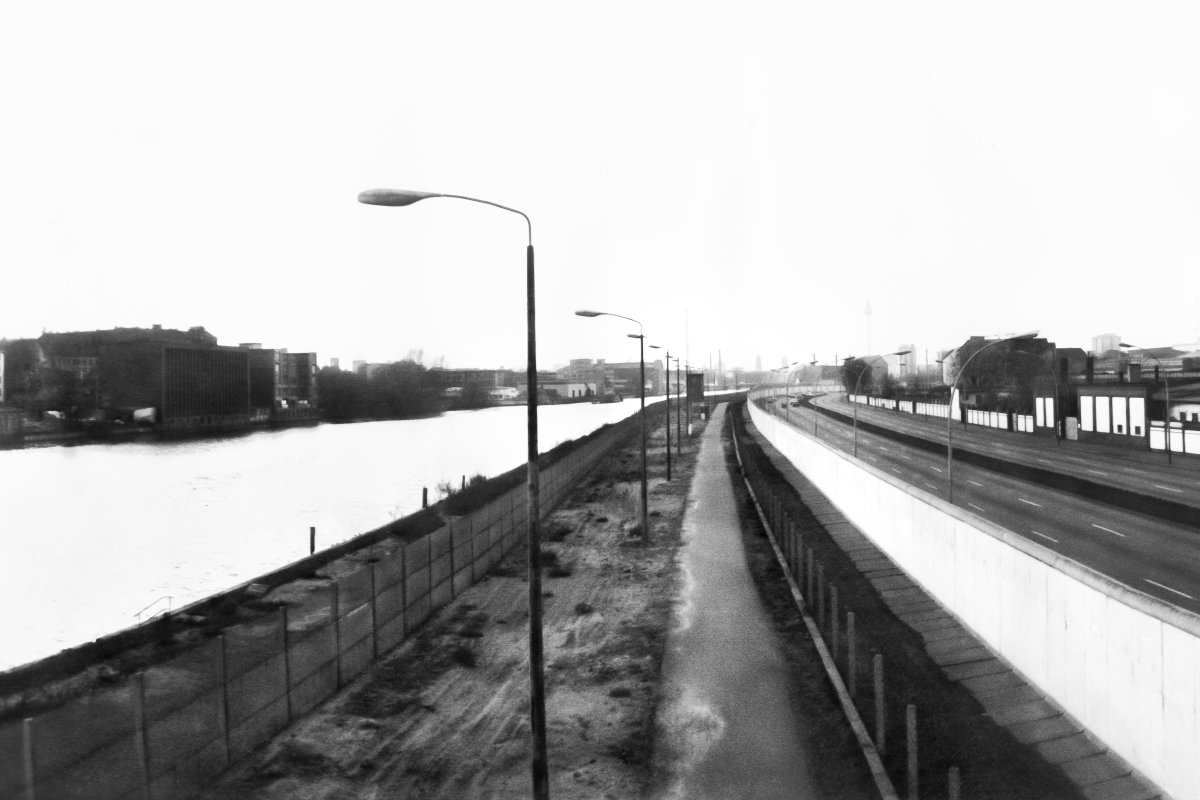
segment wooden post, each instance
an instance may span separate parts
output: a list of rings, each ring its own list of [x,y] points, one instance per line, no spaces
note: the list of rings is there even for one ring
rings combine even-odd
[[[34,758],[34,718],[25,717],[22,724],[22,757],[23,779],[24,800],[35,800],[36,796],[35,791],[36,782]]]
[[[876,653],[873,660],[874,674],[874,689],[875,697],[876,747],[881,755],[885,752],[886,741],[885,736],[885,712],[883,692],[884,688],[883,671],[883,654]]]
[[[955,766],[949,769],[948,782],[948,792],[949,800],[961,800],[961,782],[959,768]]]
[[[428,508],[428,487],[422,487],[422,509]]]
[[[848,651],[847,662],[848,688],[849,693],[852,699],[856,697],[857,681],[856,656],[856,637],[855,616],[854,612],[847,612],[847,647]]]
[[[818,620],[818,629],[823,632],[827,632],[827,627],[825,595],[825,580],[823,564],[817,564],[817,594]]]
[[[831,627],[831,652],[835,667],[835,669],[838,661],[839,649],[839,608],[837,587],[831,584],[829,590],[830,595]]]
[[[315,526],[310,526],[310,555],[314,554],[315,552],[316,529]]]
[[[918,754],[916,705],[908,703],[906,711],[907,749],[908,784],[908,800],[919,800],[918,781]]]
[[[807,559],[806,582],[807,588],[806,595],[810,609],[815,607],[814,586],[814,553],[812,548],[807,549]]]
[[[133,720],[135,727],[134,743],[142,779],[142,797],[146,800],[152,800],[151,779],[149,760],[148,741],[146,725],[144,671],[139,671],[134,676],[133,698],[134,708]]]
[[[289,621],[288,605],[281,606],[283,633],[283,655],[285,678],[285,689],[287,712],[287,716],[289,723],[295,718],[294,713],[292,695],[292,682],[290,658],[289,633],[288,629]]]

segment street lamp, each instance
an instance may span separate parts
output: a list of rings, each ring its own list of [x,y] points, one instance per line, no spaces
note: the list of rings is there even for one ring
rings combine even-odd
[[[361,192],[357,199],[362,204],[385,206],[407,206],[424,199],[440,197],[465,200],[495,207],[520,215],[527,223],[528,242],[526,254],[527,340],[527,526],[528,563],[529,656],[531,744],[531,772],[534,800],[549,800],[546,734],[545,693],[543,666],[542,597],[540,563],[538,447],[537,438],[537,396],[534,251],[530,218],[521,211],[489,201],[460,195],[388,189],[374,189]]]
[[[640,384],[639,389],[640,407],[641,443],[641,516],[642,538],[643,544],[648,546],[650,541],[650,534],[648,524],[647,456],[647,442],[645,408],[644,334],[642,330],[642,323],[635,319],[615,313],[587,310],[577,310],[576,315],[586,317],[613,316],[633,322],[639,325],[639,334],[628,334],[628,336],[639,340],[640,364]]]
[[[791,404],[787,403],[785,406],[785,422],[790,422],[790,408]],[[789,396],[791,380],[791,376],[789,376],[788,387],[785,391],[785,399]],[[817,360],[812,360],[814,361],[808,362],[808,366],[813,366],[817,364]],[[814,434],[815,432],[815,424],[814,426]],[[797,385],[800,383],[797,380]]]
[[[671,357],[668,350],[657,345],[646,345],[652,349],[664,349],[665,354],[666,378],[664,382],[666,397],[666,478],[669,482],[672,478],[671,428],[670,399],[669,381],[670,361]]]
[[[854,394],[855,398],[852,403],[854,416],[853,430],[854,450],[854,456],[858,458],[857,445],[857,421],[858,417],[857,410],[859,404],[856,399],[859,387],[863,376],[869,372],[873,364],[886,358],[892,356],[901,356],[909,354],[912,350],[903,350],[873,357],[860,372],[855,387]]]
[[[1147,356],[1155,361],[1161,370],[1164,384],[1164,423],[1165,445],[1168,463],[1172,463],[1172,452],[1170,436],[1170,417],[1169,382],[1166,369],[1159,358],[1151,354],[1143,348],[1135,345],[1124,343],[1119,343],[1119,347],[1127,349],[1134,349],[1141,350]]]
[[[1033,338],[1037,336],[1038,330],[999,338],[985,344],[969,356],[954,376],[950,384],[950,391],[948,399],[947,420],[947,463],[946,470],[949,502],[953,504],[952,451],[952,417],[951,410],[956,384],[970,362],[983,351],[993,346],[1009,341]],[[949,358],[948,354],[943,358]]]

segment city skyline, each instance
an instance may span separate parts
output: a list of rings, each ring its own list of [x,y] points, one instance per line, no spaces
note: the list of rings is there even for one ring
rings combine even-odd
[[[539,362],[550,366],[585,352],[628,361],[637,356],[625,322],[576,319],[573,310],[591,307],[640,319],[650,340],[696,363],[749,364],[891,349],[902,342],[933,353],[971,336],[1035,329],[1054,342],[1084,347],[1098,333],[1120,329],[1141,345],[1200,340],[1200,292],[1189,279],[1200,256],[1194,225],[1200,181],[1200,55],[1191,43],[1200,12],[1181,3],[1130,12],[1088,5],[1016,3],[995,11],[938,3],[901,8],[877,2],[856,9],[759,2],[730,13],[695,5],[611,6],[598,16],[544,2],[448,9],[367,3],[331,14],[270,2],[251,9],[212,6],[202,16],[140,3],[103,10],[80,4],[15,9],[0,58],[12,81],[4,140],[0,259],[9,264],[6,336],[148,324],[185,329],[202,321],[231,342],[264,340],[343,359],[397,360],[414,348],[452,364],[524,365],[524,220],[496,209],[437,198],[403,210],[357,204],[358,192],[380,186],[467,194],[528,213],[537,254]]]

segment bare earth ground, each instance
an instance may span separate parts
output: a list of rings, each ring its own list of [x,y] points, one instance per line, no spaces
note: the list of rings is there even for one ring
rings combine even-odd
[[[332,800],[379,798],[526,798],[530,796],[527,648],[528,615],[524,548],[519,548],[488,577],[439,612],[411,638],[370,669],[367,674],[229,772],[205,794],[204,798]],[[545,649],[550,796],[561,799],[650,797],[661,794],[670,766],[655,762],[653,744],[664,648],[678,593],[677,551],[702,422],[674,465],[674,481],[665,482],[665,441],[659,414],[649,444],[651,547],[643,548],[637,531],[640,455],[637,437],[605,459],[543,527]],[[871,796],[858,754],[801,625],[774,586],[764,594],[795,672],[793,704],[821,723],[807,733],[816,752],[826,797],[838,800]],[[760,528],[744,527],[756,573],[783,587],[777,568],[772,574]]]
[[[411,638],[370,669],[367,674],[224,776],[205,796],[212,798],[526,798],[530,792],[527,648],[528,614],[524,548],[517,548],[494,572],[438,613]],[[543,526],[544,614],[548,747],[552,797],[558,798],[639,797],[649,784],[654,719],[665,635],[672,622],[677,577],[675,555],[697,445],[687,442],[671,483],[665,482],[665,442],[661,421],[649,446],[651,547],[644,548],[638,535],[640,459],[638,438],[608,457]]]

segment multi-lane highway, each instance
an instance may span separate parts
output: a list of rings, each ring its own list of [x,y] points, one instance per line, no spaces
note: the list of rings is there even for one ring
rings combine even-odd
[[[1164,521],[1148,513],[1120,508],[1014,476],[954,461],[954,504],[1137,590],[1190,611],[1200,613],[1200,530],[1189,525]],[[1163,454],[1068,442],[1056,447],[1053,439],[954,424],[954,448],[980,453],[1143,494],[1146,512],[1164,500],[1196,505],[1200,474],[1196,459],[1178,457],[1168,467]],[[865,463],[945,500],[949,497],[944,451],[933,452],[864,430],[864,422],[945,443],[945,420],[927,420],[891,411],[859,407],[858,454]],[[853,430],[847,418],[833,418],[803,406],[790,406],[785,412],[792,424],[847,452],[854,452]],[[818,404],[846,415],[853,411],[842,395],[818,398]],[[765,406],[780,417],[786,415],[781,401],[767,401]]]

